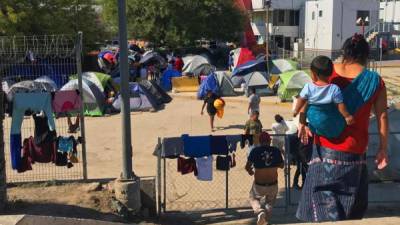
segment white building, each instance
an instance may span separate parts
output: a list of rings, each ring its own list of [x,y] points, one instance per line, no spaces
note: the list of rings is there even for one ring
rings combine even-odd
[[[379,23],[379,1],[375,0],[316,0],[314,1],[306,1],[305,24],[305,49],[313,49],[333,51],[340,50],[345,40],[353,35],[357,32],[362,34],[363,26],[357,23],[360,18],[365,21],[364,26],[365,31],[368,31],[370,27]]]
[[[383,22],[389,23],[393,23],[394,28],[396,31],[400,31],[400,0],[379,0],[381,1],[380,6],[380,20]],[[400,35],[396,34],[398,35],[394,35],[395,40],[400,43]]]
[[[268,29],[269,31],[270,39],[274,43],[270,46],[276,46],[282,48],[290,49],[293,47],[293,43],[299,38],[304,37],[304,9],[306,0],[271,0],[271,5],[269,9]],[[252,27],[259,44],[265,43],[266,33],[266,11],[265,0],[252,0],[252,5],[253,9],[252,14]]]

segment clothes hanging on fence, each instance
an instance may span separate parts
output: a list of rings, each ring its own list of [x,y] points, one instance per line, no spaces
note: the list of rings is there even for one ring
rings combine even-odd
[[[163,145],[161,153],[161,157],[164,158],[176,158],[179,156],[184,154],[184,145],[183,141],[181,137],[177,137],[175,138],[164,138],[163,141]]]
[[[229,171],[231,167],[232,163],[232,157],[230,156],[217,156],[216,161],[216,169],[222,171]]]
[[[211,137],[209,136],[196,136],[182,135],[182,139],[184,144],[184,155],[188,157],[198,158],[208,156],[212,155],[211,154]]]
[[[181,173],[183,175],[189,174],[194,172],[195,176],[199,175],[198,174],[197,168],[196,165],[196,160],[193,158],[191,158],[187,159],[182,157],[178,157],[177,162],[177,171]]]
[[[246,146],[246,142],[249,146],[252,146],[253,144],[253,135],[248,134],[246,135],[241,135],[241,140],[240,144],[242,149]]]
[[[75,139],[73,136],[68,137],[64,137],[60,136],[59,138],[58,136],[58,141],[57,148],[58,146],[58,151],[68,153],[73,151]]]
[[[30,151],[29,144],[29,139],[24,139],[23,144],[22,152],[22,156],[19,168],[17,170],[18,173],[22,173],[27,171],[32,170],[32,164],[29,149]]]
[[[50,131],[49,125],[48,124],[48,120],[47,116],[42,116],[35,114],[32,115],[33,118],[35,127],[34,132],[34,140],[36,145],[38,145],[44,142],[51,142],[55,140],[56,136],[56,132],[54,131]]]
[[[51,97],[50,93],[16,93],[14,97],[13,108],[13,112],[11,128],[10,137],[11,163],[13,169],[17,169],[20,167],[21,155],[21,147],[22,149],[21,140],[21,128],[25,113],[25,111],[30,110],[36,112],[43,111],[48,119],[48,123],[50,131],[55,131],[55,124],[52,110],[51,105]]]
[[[226,139],[228,146],[228,148],[230,152],[235,152],[237,150],[237,146],[242,140],[242,139],[241,135],[228,135],[227,134]]]
[[[213,161],[213,156],[207,156],[209,157],[205,157],[197,158],[195,159],[198,172],[197,179],[201,181],[212,181],[213,177],[213,167],[212,169]]]
[[[228,145],[227,143],[226,136],[211,136],[211,154],[216,155],[228,155],[229,153]]]
[[[80,109],[82,102],[81,98],[79,94],[79,91],[75,90],[68,90],[66,91],[58,91],[54,93],[52,104],[53,111],[56,113],[63,113],[67,112],[76,111]]]

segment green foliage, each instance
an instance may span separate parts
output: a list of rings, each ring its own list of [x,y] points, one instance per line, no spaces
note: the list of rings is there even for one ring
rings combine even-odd
[[[233,0],[127,0],[127,8],[128,30],[130,38],[140,38],[148,40],[158,46],[162,46],[175,47],[193,45],[194,41],[204,38],[209,40],[228,41],[237,41],[243,28],[244,14],[239,9],[235,7]],[[117,0],[102,0],[103,12],[103,17],[112,32],[117,33],[117,18],[118,20]]]
[[[83,35],[85,44],[92,44],[97,41],[105,35],[104,28],[98,15],[94,7],[95,0],[9,0],[1,0],[0,5],[0,35],[28,35],[63,34],[73,34],[83,30]]]

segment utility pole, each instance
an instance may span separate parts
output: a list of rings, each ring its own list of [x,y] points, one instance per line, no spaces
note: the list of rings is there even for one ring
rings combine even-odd
[[[266,54],[266,58],[267,72],[269,75],[269,22],[270,24],[269,17],[269,10],[271,6],[271,0],[265,0],[266,16],[265,23],[266,28],[265,37],[266,50],[265,48]]]
[[[120,179],[116,179],[114,186],[115,196],[118,201],[127,207],[130,214],[135,215],[140,211],[141,207],[140,184],[140,179],[133,174],[132,161],[131,125],[130,113],[129,90],[128,56],[127,31],[126,4],[126,0],[118,0],[118,10],[119,32],[119,47],[120,53],[119,62],[121,81],[121,94],[122,100],[121,104],[122,124],[122,173]]]
[[[128,62],[127,30],[126,7],[126,0],[118,0],[118,6],[119,28],[119,49],[120,53],[119,62],[121,81],[121,92],[122,102],[121,106],[122,120],[122,173],[122,179],[133,179],[132,164],[132,157],[131,134],[130,105],[129,98],[129,85]]]

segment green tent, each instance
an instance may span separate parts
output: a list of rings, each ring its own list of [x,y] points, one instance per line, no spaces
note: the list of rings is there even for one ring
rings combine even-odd
[[[107,90],[111,90],[118,91],[119,89],[118,85],[114,82],[110,75],[98,72],[84,72],[83,74],[82,72],[82,77],[86,79],[91,81],[93,83],[103,92],[104,92]],[[77,79],[77,75],[72,75],[71,77],[70,75],[70,80]]]
[[[288,72],[297,70],[298,64],[298,63],[292,60],[286,59],[274,59],[276,60],[271,60],[273,61],[269,64],[270,66],[270,73],[273,74],[280,74]]]
[[[304,71],[297,70],[295,71],[291,71],[283,73],[280,76],[280,85],[278,91],[278,95],[282,102],[283,101],[292,101],[292,96],[294,96],[298,95],[307,82],[308,83],[312,82],[312,80],[310,76]]]

